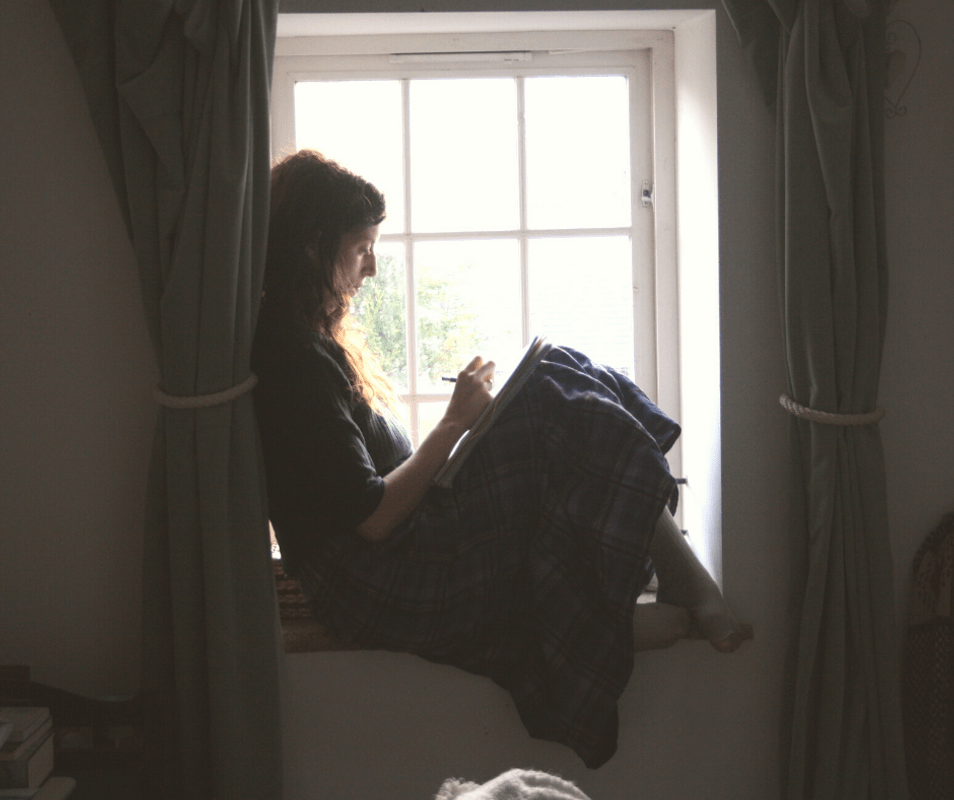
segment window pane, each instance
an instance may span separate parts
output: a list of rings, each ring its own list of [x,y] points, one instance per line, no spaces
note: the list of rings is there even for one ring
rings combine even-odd
[[[629,226],[631,217],[628,81],[622,76],[561,77],[527,78],[525,84],[528,225],[532,228],[543,229]]]
[[[296,147],[318,150],[369,181],[386,195],[388,216],[382,227],[382,233],[403,231],[404,201],[402,170],[402,133],[401,88],[399,80],[379,81],[298,82],[295,86],[295,117]]]
[[[494,361],[503,368],[507,359],[520,354],[521,334],[519,252],[516,240],[426,242],[415,245],[415,260],[420,392],[447,393],[447,385],[440,380],[443,375],[455,375],[477,354]]]
[[[393,383],[398,392],[406,392],[408,384],[406,328],[406,295],[404,247],[396,243],[380,243],[376,247],[378,272],[375,278],[367,280],[354,299],[354,313],[367,335],[370,350],[378,357],[382,367]]]
[[[412,225],[417,232],[512,230],[518,226],[516,87],[514,79],[411,80],[410,99]]]
[[[551,341],[583,351],[595,361],[609,365],[633,377],[634,350],[633,339],[633,301],[631,244],[629,237],[589,237],[534,240],[529,242],[530,321],[532,334],[545,334]]]
[[[434,402],[422,402],[417,405],[418,421],[418,436],[419,442],[423,440],[439,422],[447,408],[448,402],[443,400]]]

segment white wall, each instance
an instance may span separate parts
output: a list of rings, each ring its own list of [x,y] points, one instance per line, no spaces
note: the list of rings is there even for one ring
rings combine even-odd
[[[757,640],[732,657],[721,657],[701,643],[681,643],[669,651],[641,656],[621,706],[620,751],[599,771],[588,773],[564,747],[528,740],[505,694],[486,681],[407,656],[378,653],[303,655],[286,658],[285,685],[289,798],[429,798],[447,775],[483,780],[511,766],[533,766],[575,777],[594,800],[637,798],[770,798],[778,796],[778,751],[792,546],[787,543],[788,478],[786,420],[775,399],[784,387],[774,268],[774,115],[763,106],[724,13],[717,16],[719,117],[723,458],[723,576],[727,597],[739,616],[755,624]],[[72,65],[45,0],[0,4],[0,417],[0,508],[3,528],[0,583],[0,663],[30,663],[38,680],[94,695],[134,692],[138,673],[138,591],[145,468],[155,411],[150,392],[156,376],[141,314],[135,267]],[[924,44],[920,66],[906,98],[907,116],[887,121],[889,242],[893,274],[882,395],[892,538],[902,584],[915,549],[943,512],[954,508],[948,460],[954,445],[949,409],[954,381],[954,246],[951,154],[954,6],[902,0],[898,11],[915,24]],[[342,2],[320,10],[417,11],[425,0]],[[491,10],[491,2],[425,2],[428,10]],[[583,3],[523,3],[522,9],[583,7]],[[303,1],[283,3],[285,11],[302,10]]]
[[[112,695],[136,692],[138,682],[140,567],[146,466],[155,414],[150,392],[157,379],[139,300],[136,267],[72,61],[45,0],[0,4],[0,386],[0,664],[30,664],[34,679],[75,691]]]
[[[679,411],[661,403],[682,425],[681,447],[682,473],[688,480],[679,493],[682,523],[698,556],[720,585],[722,581],[722,479],[721,372],[718,141],[718,98],[715,12],[708,12],[677,25],[674,36],[675,58],[677,199],[678,209],[677,232],[679,312],[678,321],[680,388]]]
[[[923,539],[945,513],[954,512],[954,417],[951,410],[954,393],[954,200],[954,52],[950,41],[954,28],[954,3],[935,3],[924,0],[901,0],[892,18],[901,23],[888,29],[899,34],[908,65],[905,80],[918,55],[916,42],[904,23],[911,25],[921,40],[920,61],[901,102],[907,113],[886,120],[886,197],[888,245],[891,268],[888,333],[885,348],[881,401],[888,413],[882,425],[886,454],[890,530],[892,534],[900,605],[907,606],[912,558]],[[898,86],[891,87],[892,100],[897,98]]]

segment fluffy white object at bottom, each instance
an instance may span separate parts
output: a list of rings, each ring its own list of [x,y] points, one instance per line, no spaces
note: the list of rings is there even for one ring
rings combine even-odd
[[[553,775],[543,772],[519,769],[513,769],[482,785],[452,778],[445,781],[434,800],[591,800],[583,792],[572,783]]]

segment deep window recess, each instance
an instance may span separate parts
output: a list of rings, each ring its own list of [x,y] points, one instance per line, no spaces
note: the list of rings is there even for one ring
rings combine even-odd
[[[432,309],[435,300],[422,279],[422,257],[430,249],[438,281],[467,272],[469,263],[453,264],[447,254],[463,250],[471,260],[516,240],[519,269],[520,342],[535,330],[533,241],[544,253],[572,258],[572,244],[580,247],[572,277],[562,288],[553,257],[548,290],[572,291],[573,312],[557,322],[603,322],[611,303],[618,301],[602,259],[608,255],[586,247],[584,240],[627,236],[632,246],[631,286],[632,328],[599,334],[609,346],[632,340],[632,373],[645,392],[682,425],[683,435],[669,456],[671,471],[683,481],[679,517],[702,560],[720,583],[722,549],[721,388],[718,135],[716,99],[716,13],[710,9],[654,11],[484,12],[429,14],[279,14],[272,100],[273,156],[314,145],[374,181],[388,195],[389,217],[381,252],[394,254],[389,279],[394,287],[388,299],[404,312],[387,314],[401,333],[381,332],[405,359],[395,375],[409,404],[409,421],[419,435],[439,413],[447,395],[432,379],[423,342],[441,331],[419,308]],[[532,159],[520,137],[532,138],[525,113],[530,80],[546,76],[626,78],[629,110],[629,226],[612,221],[541,222],[530,209],[534,196]],[[446,217],[467,208],[469,187],[487,176],[475,168],[475,153],[488,154],[493,143],[458,125],[457,152],[444,157],[436,195],[420,197],[428,182],[415,186],[412,149],[411,87],[416,80],[513,80],[517,96],[517,152],[516,193],[485,212],[511,213],[515,202],[520,226],[470,221],[459,231]],[[399,98],[349,106],[350,133],[317,127],[316,141],[298,141],[297,85],[343,83],[345,96],[360,83],[401,87]],[[476,304],[486,286],[493,286],[492,305],[501,312],[512,300],[513,278],[495,273],[507,259],[501,254],[470,296],[467,284],[454,287],[454,298]],[[567,170],[598,170],[602,162],[580,143],[563,154]],[[544,331],[564,342],[593,350],[575,331]],[[505,356],[489,337],[481,352],[501,362]],[[563,133],[559,116],[544,123],[544,133]],[[384,131],[385,120],[400,118],[399,130]],[[367,133],[373,146],[350,147]],[[648,168],[638,151],[648,149]],[[561,173],[550,170],[547,178],[560,180]],[[595,301],[599,313],[582,309]],[[487,336],[501,336],[496,325]]]

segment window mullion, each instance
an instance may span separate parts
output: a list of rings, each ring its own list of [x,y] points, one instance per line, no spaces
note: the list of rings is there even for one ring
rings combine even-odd
[[[417,395],[418,359],[416,316],[416,284],[412,235],[412,215],[410,119],[410,101],[409,80],[404,78],[401,82],[402,106],[402,168],[404,199],[404,219],[403,223],[405,260],[406,328],[408,383],[408,394],[410,398],[410,424],[412,441],[417,443],[419,439],[419,421]]]
[[[516,76],[517,101],[518,181],[519,225],[520,290],[522,334],[522,345],[526,346],[530,340],[528,237],[527,238],[528,221],[527,217],[526,154],[525,79],[521,76]]]

